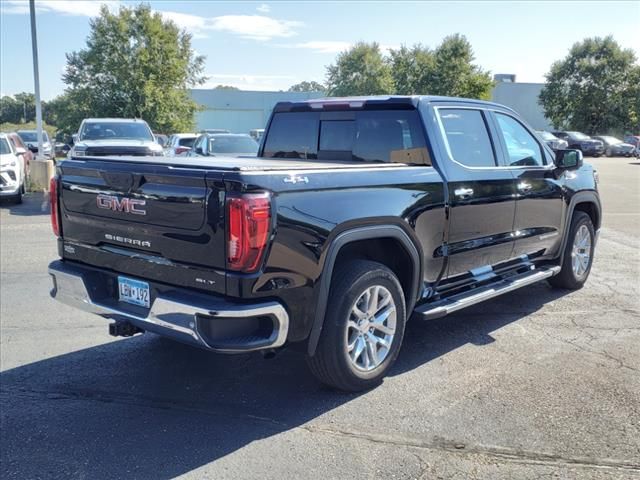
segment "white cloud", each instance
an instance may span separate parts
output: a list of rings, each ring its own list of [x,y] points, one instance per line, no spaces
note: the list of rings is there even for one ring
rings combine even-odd
[[[308,41],[308,42],[288,44],[279,44],[278,47],[287,48],[296,48],[312,50],[317,53],[326,54],[337,54],[349,49],[354,46],[354,43],[343,41]],[[389,50],[394,49],[398,49],[400,45],[390,44],[380,44],[380,49],[383,54],[388,54]]]
[[[263,15],[227,15],[215,17],[207,17],[171,11],[158,11],[165,20],[172,20],[181,28],[192,34],[195,38],[206,38],[209,31],[218,31],[237,35],[243,38],[259,41],[267,41],[273,38],[287,38],[297,35],[297,28],[304,26],[303,22],[278,19]],[[106,5],[112,11],[117,11],[122,4],[120,0],[107,0],[102,2],[85,0],[38,0],[35,7],[39,13],[53,12],[66,15],[93,17],[98,15],[102,4]],[[28,0],[2,0],[0,9],[3,14],[29,14]],[[259,11],[265,13],[269,11],[268,5],[263,4],[258,7]]]
[[[337,41],[310,41],[308,42],[300,43],[288,45],[280,45],[288,48],[299,48],[312,50],[318,53],[338,53],[348,49],[353,45],[349,42]]]
[[[245,38],[262,41],[269,40],[276,37],[291,37],[298,33],[293,29],[305,25],[301,22],[295,21],[281,20],[259,15],[225,15],[211,18],[210,28],[213,30],[222,31],[238,35]]]
[[[35,3],[37,12],[42,13],[53,12],[65,15],[94,17],[98,15],[101,7],[104,3],[111,11],[117,11],[121,3],[119,0],[107,0],[102,2],[86,0],[40,0]],[[29,5],[27,0],[7,0],[2,2],[1,10],[3,14],[29,14]]]
[[[270,12],[270,6],[267,4],[262,4],[256,8],[256,10],[262,13],[266,13]]]
[[[195,15],[169,11],[159,11],[165,20],[171,20],[191,34],[196,38],[207,38],[210,31],[219,31],[237,35],[243,38],[259,41],[267,41],[273,38],[284,38],[297,35],[296,28],[305,25],[301,22],[277,19],[260,15],[228,15],[216,17],[203,17]]]
[[[297,81],[296,77],[287,75],[233,74],[207,73],[208,80],[201,88],[214,88],[219,85],[223,85],[232,86],[244,90],[271,91],[285,90]]]

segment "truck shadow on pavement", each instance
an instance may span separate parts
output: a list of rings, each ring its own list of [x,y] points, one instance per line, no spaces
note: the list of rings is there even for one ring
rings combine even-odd
[[[17,204],[13,201],[7,198],[0,198],[0,208],[9,210],[10,215],[23,216],[32,216],[49,215],[50,211],[48,197],[42,193],[31,193],[23,195],[23,201],[21,204]]]
[[[358,395],[333,392],[319,385],[311,376],[301,354],[287,350],[267,362],[260,355],[226,356],[212,354],[147,334],[69,353],[11,369],[0,374],[2,431],[1,454],[3,478],[143,478],[168,479],[186,473],[220,459],[254,442],[295,428],[356,399]],[[517,321],[566,293],[552,290],[544,283],[468,309],[457,315],[428,322],[413,321],[409,324],[403,348],[391,376],[401,375],[469,343],[481,346],[492,341],[491,332]],[[227,476],[238,477],[243,472],[226,471]]]

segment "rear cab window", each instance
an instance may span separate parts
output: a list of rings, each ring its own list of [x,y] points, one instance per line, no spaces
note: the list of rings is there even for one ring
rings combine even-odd
[[[416,165],[431,165],[423,130],[418,110],[350,110],[348,111],[298,112],[275,112],[266,136],[263,156],[269,158],[288,158],[371,163],[398,163]]]
[[[496,154],[489,133],[484,113],[480,109],[460,108],[451,108],[447,107],[438,109],[438,114],[443,133],[451,158],[456,162],[468,167],[497,167]]]

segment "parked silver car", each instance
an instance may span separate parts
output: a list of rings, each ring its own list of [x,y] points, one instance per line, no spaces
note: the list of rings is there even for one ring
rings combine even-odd
[[[193,149],[188,152],[186,156],[230,156],[234,157],[251,156],[256,156],[259,146],[257,142],[248,134],[201,134],[194,144]]]
[[[91,118],[83,120],[77,135],[74,135],[74,144],[69,153],[69,157],[90,156],[111,156],[115,155],[138,156],[163,156],[163,149],[156,141],[151,129],[145,121],[140,119],[108,118]]]

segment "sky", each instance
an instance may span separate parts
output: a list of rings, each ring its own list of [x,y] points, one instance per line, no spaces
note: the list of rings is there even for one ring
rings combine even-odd
[[[324,81],[327,66],[334,62],[337,54],[358,41],[377,41],[384,50],[417,43],[434,48],[447,35],[458,33],[464,34],[473,46],[477,64],[493,73],[513,73],[517,82],[542,82],[552,62],[564,58],[573,44],[587,37],[612,35],[623,47],[633,49],[640,58],[640,1],[553,1],[381,2],[294,2],[218,2],[206,1],[150,1],[151,7],[193,35],[192,45],[198,54],[206,56],[205,73],[209,78],[203,88],[224,84],[247,90],[283,90],[303,80]],[[89,20],[98,13],[101,2],[113,10],[138,3],[128,1],[36,0],[41,94],[46,101],[65,91],[62,79],[66,53],[83,49],[90,30]],[[0,95],[9,95],[34,89],[28,1],[0,0]]]

